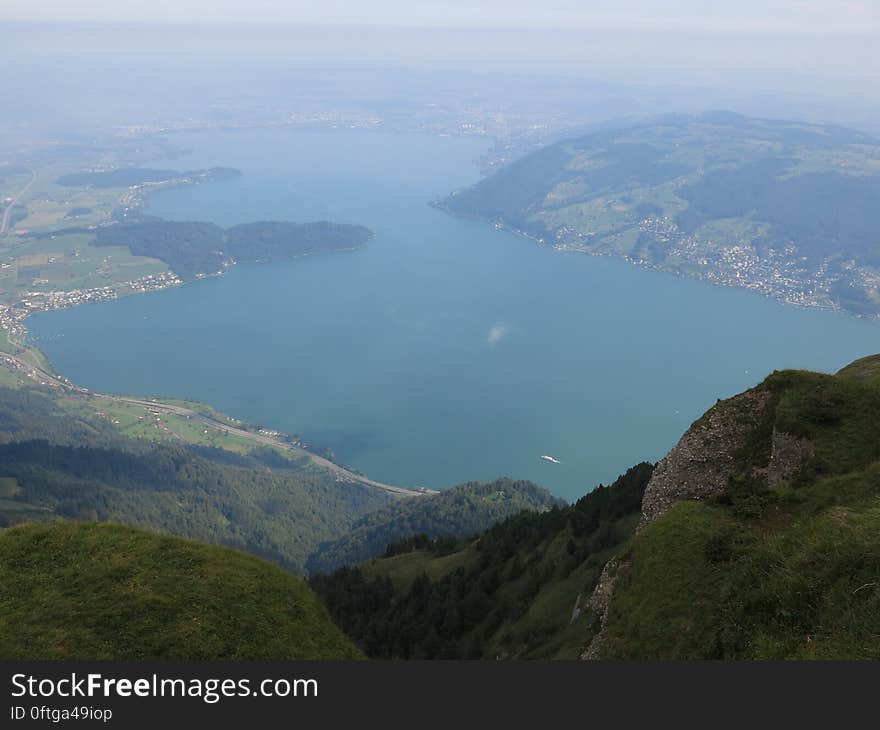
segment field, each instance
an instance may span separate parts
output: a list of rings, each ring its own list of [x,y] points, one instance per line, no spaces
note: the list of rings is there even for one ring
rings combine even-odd
[[[167,265],[155,259],[132,255],[127,246],[97,247],[93,245],[95,234],[88,228],[109,222],[122,201],[129,200],[133,192],[127,187],[107,188],[59,185],[57,179],[85,169],[124,166],[137,158],[137,151],[122,146],[89,150],[60,151],[32,168],[37,178],[18,202],[20,206],[6,235],[0,238],[0,304],[21,305],[32,292],[73,292],[104,287],[116,287],[124,282],[169,271]],[[31,178],[31,170],[15,170],[4,177],[0,167],[0,201],[19,194]]]
[[[162,441],[176,441],[225,450],[241,454],[250,454],[255,448],[253,440],[199,423],[191,418],[171,413],[156,413],[147,407],[108,398],[66,398],[59,401],[63,408],[72,415],[97,416],[107,420],[121,433],[126,436]],[[215,414],[213,410],[203,405],[182,401],[160,401],[156,402],[169,402],[189,408]],[[281,458],[291,461],[291,454],[280,447],[265,446],[266,450],[272,450]],[[223,416],[221,419],[234,424],[234,419]]]
[[[0,272],[0,296],[5,304],[20,300],[27,292],[42,291],[70,291],[108,286],[154,274],[166,272],[169,268],[161,262],[149,258],[133,256],[125,246],[99,248],[91,245],[93,237],[86,234],[67,234],[47,239],[17,239],[0,247],[0,254],[4,259],[4,267]]]

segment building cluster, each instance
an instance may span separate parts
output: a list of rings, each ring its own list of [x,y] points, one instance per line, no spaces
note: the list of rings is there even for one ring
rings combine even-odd
[[[839,306],[831,291],[836,281],[844,281],[864,291],[880,291],[880,272],[854,263],[838,264],[835,271],[830,270],[830,261],[812,262],[802,255],[795,245],[789,244],[779,248],[769,247],[760,249],[750,240],[740,240],[719,242],[682,231],[671,217],[647,217],[638,223],[639,234],[644,234],[655,244],[652,252],[641,245],[624,258],[641,266],[704,280],[719,285],[745,288],[775,299],[801,306],[835,308]],[[606,254],[612,251],[597,248],[603,236],[576,230],[566,226],[556,230],[554,248],[593,254]]]
[[[40,312],[66,308],[81,304],[112,300],[131,293],[143,293],[181,284],[182,280],[172,272],[162,272],[107,286],[84,289],[75,289],[67,291],[46,291],[34,290],[26,292],[17,303],[9,305],[0,305],[0,325],[10,337],[21,342],[27,334],[24,321],[28,316]]]
[[[829,291],[829,284],[824,265],[818,267],[810,266],[794,245],[789,244],[780,249],[771,247],[760,251],[751,241],[739,240],[722,244],[693,235],[683,234],[670,219],[664,219],[666,224],[664,243],[668,244],[666,259],[657,266],[675,273],[683,269],[695,277],[715,284],[745,288],[775,299],[803,306],[834,307]]]

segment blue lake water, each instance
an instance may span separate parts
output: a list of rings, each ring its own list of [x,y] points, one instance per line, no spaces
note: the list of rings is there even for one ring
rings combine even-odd
[[[245,174],[233,181],[161,192],[151,199],[148,212],[176,220],[211,220],[223,225],[263,219],[328,220],[366,224],[377,234],[363,250],[271,264],[234,266],[227,275],[152,294],[43,314],[28,322],[35,339],[60,371],[78,383],[106,392],[177,396],[201,400],[237,417],[258,421],[333,448],[340,461],[388,483],[440,487],[503,475],[531,479],[572,500],[636,462],[659,459],[699,415],[716,400],[754,385],[773,369],[795,367],[833,371],[860,356],[880,351],[880,323],[785,305],[745,292],[646,271],[618,260],[559,253],[477,222],[458,220],[428,206],[427,201],[477,179],[476,159],[488,148],[486,140],[352,131],[310,132],[276,129],[197,133],[174,138],[193,152],[153,166],[183,169],[233,165]],[[544,453],[559,458],[559,466],[540,460]]]

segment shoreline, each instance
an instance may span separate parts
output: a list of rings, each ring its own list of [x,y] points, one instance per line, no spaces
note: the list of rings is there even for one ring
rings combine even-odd
[[[86,399],[107,399],[200,421],[204,425],[267,446],[288,452],[299,458],[307,458],[311,464],[330,473],[337,482],[354,483],[405,497],[422,496],[436,491],[425,488],[410,489],[384,483],[338,464],[311,450],[306,444],[280,439],[285,434],[269,429],[256,433],[231,424],[242,424],[240,420],[217,411],[208,403],[206,408],[224,418],[226,422],[181,406],[171,405],[151,396],[131,397],[99,393],[74,383],[55,368],[45,353],[30,338],[26,320],[33,315],[94,303],[111,301],[138,294],[143,294],[195,283],[204,278],[223,276],[229,268],[240,263],[234,258],[228,258],[217,271],[197,274],[191,279],[183,279],[169,267],[165,271],[103,286],[85,289],[29,291],[12,304],[0,304],[0,327],[5,333],[10,351],[0,350],[0,363],[9,370],[23,374],[43,386],[55,388],[72,397]],[[184,176],[157,183],[142,183],[125,187],[106,220],[82,230],[86,232],[102,227],[121,225],[124,220],[141,215],[152,194],[173,188],[222,181],[200,176]],[[354,252],[365,247],[375,234],[371,231],[362,243],[324,251],[306,251],[282,258],[248,261],[243,263],[264,265],[322,254]],[[39,237],[58,235],[58,231],[48,231]]]
[[[559,252],[571,251],[577,253],[584,253],[595,256],[607,256],[624,260],[625,262],[638,264],[640,268],[650,271],[658,271],[682,278],[688,278],[713,284],[717,286],[744,289],[754,294],[760,294],[763,298],[776,300],[789,305],[793,304],[802,309],[824,309],[844,313],[851,317],[855,314],[842,309],[790,301],[780,297],[774,297],[746,286],[717,282],[701,276],[658,266],[632,258],[607,252],[600,252],[578,249],[573,247],[567,248],[560,242],[555,244],[547,242],[535,235],[530,234],[499,222],[494,227],[527,239],[539,245],[548,246]],[[98,299],[79,301],[69,301],[56,303],[43,309],[30,308],[21,319],[23,323],[27,316],[44,311],[67,308],[93,301],[106,301],[138,293],[146,293],[150,290],[137,291],[133,290],[129,290],[122,292],[116,292],[113,296],[109,296],[105,299]],[[238,264],[234,259],[224,263],[223,269],[211,273],[198,275],[194,279],[187,281],[179,279],[151,289],[156,290],[191,283],[201,278],[224,275],[229,266]],[[149,196],[155,192],[160,192],[162,188],[150,184],[145,191],[136,191],[144,193],[138,196],[139,210],[147,205]],[[366,243],[355,246],[323,252],[317,251],[304,253],[291,257],[287,260],[323,253],[347,252],[357,250],[364,247]],[[479,221],[483,224],[490,222],[483,219],[464,216],[458,216],[443,206],[428,202],[435,207],[443,210],[445,214],[455,217],[468,218],[472,220]],[[279,261],[270,259],[265,261],[245,262],[265,264]],[[104,396],[94,392],[94,397],[101,397],[122,398],[119,396]],[[368,483],[362,475],[356,480],[362,483]],[[149,400],[149,396],[142,398],[141,403]],[[24,335],[27,336],[26,327],[22,324]],[[69,380],[62,377],[68,384],[72,385]],[[33,348],[42,355],[38,347]],[[137,401],[135,397],[129,401]],[[409,493],[413,490],[403,490]],[[91,392],[83,389],[87,393]]]
[[[880,320],[880,312],[873,314],[862,314],[831,303],[803,301],[764,291],[758,285],[750,286],[739,283],[719,280],[707,274],[683,271],[676,268],[653,264],[645,260],[615,253],[594,251],[561,241],[551,242],[506,223],[475,216],[462,215],[451,210],[440,201],[430,201],[429,205],[449,215],[457,218],[481,223],[490,227],[530,241],[539,246],[551,249],[559,253],[571,253],[619,260],[643,270],[671,275],[677,278],[703,282],[716,287],[744,291],[762,298],[807,311],[814,310],[830,312],[860,320],[872,321]]]
[[[55,388],[74,398],[106,400],[143,407],[148,410],[193,419],[206,426],[253,441],[257,444],[281,449],[299,458],[307,457],[310,463],[329,472],[337,482],[354,483],[367,487],[375,488],[405,497],[426,496],[437,491],[425,488],[412,489],[384,483],[337,464],[309,449],[301,443],[284,441],[274,437],[281,432],[263,429],[256,432],[234,425],[242,423],[240,420],[217,411],[209,404],[203,404],[227,422],[187,407],[176,405],[150,396],[142,397],[124,396],[101,393],[72,383],[68,378],[56,373],[51,373],[10,353],[0,352],[0,363],[10,371],[20,373],[45,387]],[[37,350],[44,358],[45,354]]]

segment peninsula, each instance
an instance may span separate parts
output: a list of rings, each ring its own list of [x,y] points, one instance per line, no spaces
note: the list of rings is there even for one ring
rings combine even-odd
[[[874,213],[880,208],[880,142],[866,134],[837,127],[747,118],[727,111],[691,116],[677,115],[594,133],[550,145],[511,163],[486,178],[439,201],[438,206],[458,215],[484,220],[557,249],[621,257],[639,265],[728,286],[743,287],[793,304],[838,309],[862,316],[880,316],[880,262]]]

